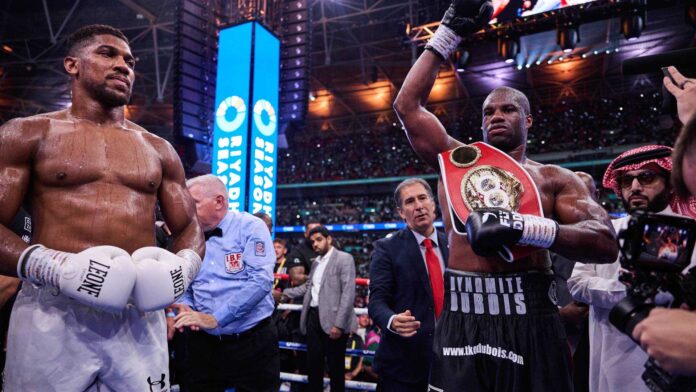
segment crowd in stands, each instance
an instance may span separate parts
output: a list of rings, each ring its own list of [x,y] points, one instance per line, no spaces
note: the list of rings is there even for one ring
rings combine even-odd
[[[298,226],[303,224],[307,217],[313,217],[325,224],[351,224],[397,222],[402,220],[394,207],[392,195],[365,195],[352,197],[345,196],[333,197],[323,197],[299,199],[280,199],[277,205],[276,226]],[[619,213],[623,211],[623,205],[609,192],[602,192],[599,202],[609,213]],[[596,179],[598,183],[602,179]]]
[[[403,131],[397,126],[378,127],[368,132],[361,132],[336,134],[332,132],[315,133],[307,132],[297,134],[289,143],[289,149],[279,152],[279,183],[293,183],[300,179],[304,182],[331,181],[350,179],[414,175],[433,172],[426,164],[415,155],[407,142]]]
[[[658,144],[671,144],[675,138],[675,128],[669,124],[660,123],[662,119],[660,114],[662,99],[661,93],[637,93],[621,98],[602,98],[585,102],[579,104],[570,100],[563,101],[556,107],[538,109],[534,115],[535,123],[530,132],[530,140],[528,144],[528,154],[535,154],[560,151],[601,150],[609,147],[654,141]]]
[[[295,199],[279,200],[276,218],[276,226],[291,226],[302,225],[306,217],[311,216],[316,218],[325,224],[333,224],[337,223],[344,224],[388,222],[398,221],[399,217],[393,206],[393,200],[391,195],[374,195],[376,196],[336,197],[325,197],[299,200]]]
[[[534,126],[530,129],[527,153],[531,155],[562,151],[574,152],[590,150],[600,151],[609,147],[653,141],[659,144],[671,144],[676,134],[676,127],[660,115],[662,98],[661,92],[636,92],[613,98],[596,98],[589,101],[577,102],[569,98],[552,105],[533,107]],[[289,148],[280,152],[279,165],[279,183],[300,183],[354,179],[420,175],[435,172],[414,154],[399,123],[378,125],[369,130],[315,131],[309,130],[289,135]],[[481,140],[481,114],[477,111],[470,110],[453,120],[440,118],[448,132],[461,141],[472,142]]]

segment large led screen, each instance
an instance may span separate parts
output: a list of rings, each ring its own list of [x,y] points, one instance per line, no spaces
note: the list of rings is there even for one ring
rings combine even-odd
[[[248,180],[247,164],[249,112],[252,108],[249,104],[251,73],[252,39],[253,23],[246,23],[240,25],[221,30],[219,36],[219,43],[216,88],[215,105],[215,116],[213,142],[212,173],[220,178],[227,187],[228,192],[229,210],[241,211],[245,209],[246,184]]]
[[[492,22],[505,22],[510,21],[518,17],[524,17],[585,3],[595,0],[493,0],[494,12]]]
[[[254,31],[254,57],[252,97],[254,103],[250,113],[252,118],[251,125],[250,152],[250,179],[248,199],[248,211],[253,212],[262,211],[275,218],[277,167],[278,117],[280,40],[260,25],[256,24]]]

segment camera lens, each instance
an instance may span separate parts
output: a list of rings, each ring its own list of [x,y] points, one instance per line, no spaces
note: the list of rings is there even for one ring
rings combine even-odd
[[[614,306],[611,310],[609,315],[609,319],[612,324],[621,331],[630,337],[632,337],[632,333],[635,326],[641,321],[647,317],[651,309],[655,306],[650,303],[646,303],[641,299],[629,295]]]

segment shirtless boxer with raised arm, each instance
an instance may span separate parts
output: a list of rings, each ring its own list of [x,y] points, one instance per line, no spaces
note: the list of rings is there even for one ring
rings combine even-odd
[[[591,197],[581,179],[570,171],[554,165],[544,165],[527,159],[525,153],[528,129],[532,124],[529,103],[524,94],[514,89],[502,87],[491,91],[483,105],[483,141],[501,150],[515,161],[504,171],[523,169],[516,180],[508,174],[491,177],[491,171],[479,175],[480,182],[460,195],[459,182],[445,190],[442,171],[438,186],[438,194],[450,246],[448,269],[445,274],[445,305],[437,324],[434,339],[434,359],[429,391],[571,391],[569,352],[555,302],[555,288],[547,249],[571,259],[589,262],[614,262],[618,252],[614,233],[607,214]],[[451,160],[456,170],[474,170],[477,159],[484,161],[490,152],[484,144],[448,155],[450,151],[465,144],[450,137],[440,122],[425,106],[441,64],[456,48],[462,36],[473,33],[485,25],[492,11],[491,2],[455,0],[423,53],[411,69],[397,97],[394,106],[415,152],[431,166],[437,169]],[[519,185],[525,176],[531,180],[521,193],[530,198],[535,184],[538,191],[537,204],[543,217],[528,216],[522,209],[516,214],[489,205],[516,198],[512,193],[487,200],[485,193],[506,183]],[[458,224],[452,215],[457,208],[455,199],[470,196],[469,192],[476,194],[471,202],[486,201],[486,209],[475,210]],[[527,250],[527,255],[511,260],[511,250]],[[539,251],[529,253],[530,245]]]
[[[70,77],[72,106],[65,110],[9,121],[0,128],[0,273],[23,278],[24,284],[13,309],[9,331],[5,391],[69,391],[110,390],[127,391],[168,390],[168,362],[164,308],[179,298],[198,271],[204,250],[204,240],[196,218],[195,206],[185,186],[184,170],[175,151],[169,143],[124,118],[124,110],[132,91],[135,61],[126,38],[119,30],[101,24],[81,28],[68,39],[64,67]],[[29,204],[34,226],[32,245],[28,245],[6,228],[25,199]],[[158,201],[174,239],[172,248],[176,255],[155,247],[155,205]]]

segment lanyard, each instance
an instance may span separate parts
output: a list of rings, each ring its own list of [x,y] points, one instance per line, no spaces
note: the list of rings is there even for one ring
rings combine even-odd
[[[286,258],[284,257],[279,266],[277,270],[276,269],[276,274],[280,274],[283,269],[284,265],[286,261]],[[278,278],[277,277],[274,281],[273,289],[275,289],[278,284],[280,279]]]

